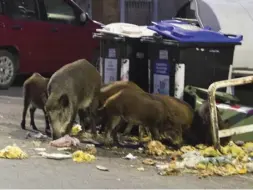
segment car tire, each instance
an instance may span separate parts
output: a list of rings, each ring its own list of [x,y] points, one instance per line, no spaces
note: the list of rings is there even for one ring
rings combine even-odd
[[[14,55],[13,54],[9,52],[4,50],[0,50],[0,89],[8,89],[12,84],[13,83],[16,76],[17,68],[17,60],[16,60]]]

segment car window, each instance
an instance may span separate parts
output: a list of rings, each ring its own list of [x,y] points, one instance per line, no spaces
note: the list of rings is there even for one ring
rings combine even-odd
[[[14,18],[21,19],[25,19],[34,20],[38,19],[38,13],[36,4],[35,0],[10,0],[6,1],[6,11],[8,15]]]
[[[69,5],[63,0],[44,0],[44,2],[47,14],[47,18],[49,22],[53,22],[69,24],[74,24],[76,21],[75,13],[72,7]]]

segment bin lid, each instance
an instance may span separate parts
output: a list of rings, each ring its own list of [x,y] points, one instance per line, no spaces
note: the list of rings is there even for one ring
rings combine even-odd
[[[229,35],[224,34],[214,31],[210,30],[210,28],[201,28],[197,26],[193,25],[190,24],[183,21],[175,20],[164,20],[166,21],[161,21],[157,23],[153,22],[153,26],[148,26],[149,29],[155,31],[159,34],[166,37],[176,40],[180,42],[192,42],[197,43],[195,42],[214,43],[233,43],[237,44],[241,42],[244,36],[240,35],[233,35],[229,34]]]
[[[140,26],[132,24],[126,23],[112,23],[107,25],[106,25],[101,29],[96,29],[97,32],[105,33],[110,34],[118,35],[127,37],[132,38],[140,38],[144,36],[153,36],[156,32],[147,28],[147,26]]]

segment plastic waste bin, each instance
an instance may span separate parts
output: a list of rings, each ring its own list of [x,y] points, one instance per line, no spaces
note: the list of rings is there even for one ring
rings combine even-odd
[[[136,25],[124,23],[114,23],[107,25],[102,29],[98,29],[97,32],[92,37],[100,39],[100,72],[102,77],[105,84],[115,81],[119,80],[132,81],[138,85],[144,90],[148,92],[149,90],[148,60],[148,48],[146,44],[140,43],[140,37],[144,35],[145,36],[152,36],[154,32],[146,28],[148,27],[140,27]]]
[[[195,26],[183,21],[173,20],[168,20],[155,23],[151,26],[148,26],[149,29],[158,33],[161,37],[144,37],[140,40],[143,42],[148,42],[149,56],[151,63],[151,92],[167,94],[173,95],[178,98],[183,98],[184,85],[191,85],[206,88],[215,81],[219,80],[223,80],[228,78],[229,67],[233,62],[234,49],[236,45],[240,45],[243,38],[241,35],[227,35],[211,31],[210,28],[202,28]]]

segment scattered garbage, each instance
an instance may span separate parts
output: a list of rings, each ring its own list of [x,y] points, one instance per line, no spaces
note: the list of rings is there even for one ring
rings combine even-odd
[[[69,159],[72,158],[72,155],[70,154],[54,153],[49,153],[43,152],[39,152],[38,154],[43,157],[45,158],[59,160]]]
[[[137,158],[137,156],[133,156],[130,152],[129,154],[122,158],[125,158],[123,159],[133,160]]]
[[[139,153],[143,153],[144,151],[144,149],[140,147],[139,146],[138,151]]]
[[[226,146],[222,148],[222,153],[226,155],[230,154],[235,158],[237,158],[242,159],[246,154],[246,153],[242,148],[238,146],[234,143],[232,142],[228,142],[230,143]]]
[[[166,149],[165,144],[164,146],[161,142],[157,141],[150,141],[147,146],[147,153],[154,156],[160,156],[164,154],[166,154]]]
[[[61,148],[57,148],[58,151],[68,151],[72,149],[69,147],[63,147]]]
[[[28,158],[28,157],[27,153],[23,152],[19,147],[14,144],[13,146],[6,146],[4,149],[0,150],[0,158],[15,159],[24,159]]]
[[[45,152],[46,150],[46,148],[34,148],[35,151],[41,152]]]
[[[148,158],[148,159],[143,160],[142,163],[146,165],[155,165],[156,163],[157,162],[153,160]]]
[[[245,144],[244,141],[237,141],[234,143],[238,146],[243,146]]]
[[[184,153],[191,151],[197,150],[195,149],[197,148],[190,146],[184,146],[179,149]]]
[[[86,144],[84,148],[83,147],[83,151],[84,151],[90,154],[95,155],[97,152],[97,150],[94,144]]]
[[[79,132],[82,131],[82,126],[80,124],[76,124],[72,127],[71,134],[72,135],[74,136],[78,135]]]
[[[95,167],[99,170],[104,171],[109,171],[109,169],[103,166],[99,165],[98,165]]]
[[[253,173],[253,163],[247,163],[246,166],[247,170],[249,173]]]
[[[69,135],[65,135],[65,136],[58,139],[50,142],[50,145],[56,147],[69,147],[73,146],[75,147],[80,145],[80,143],[79,139],[78,139],[74,137],[70,137]]]
[[[74,152],[72,156],[73,161],[78,163],[87,162],[91,162],[97,159],[96,158],[95,156],[88,153],[84,152],[80,150],[79,150],[75,152]]]
[[[43,140],[45,140],[49,138],[48,136],[41,133],[42,132],[33,133],[29,132],[27,133],[25,138],[28,139],[29,138],[33,138]]]
[[[144,167],[140,167],[136,169],[139,171],[145,171]]]
[[[32,144],[36,147],[40,147],[41,145],[41,141],[32,141]]]

